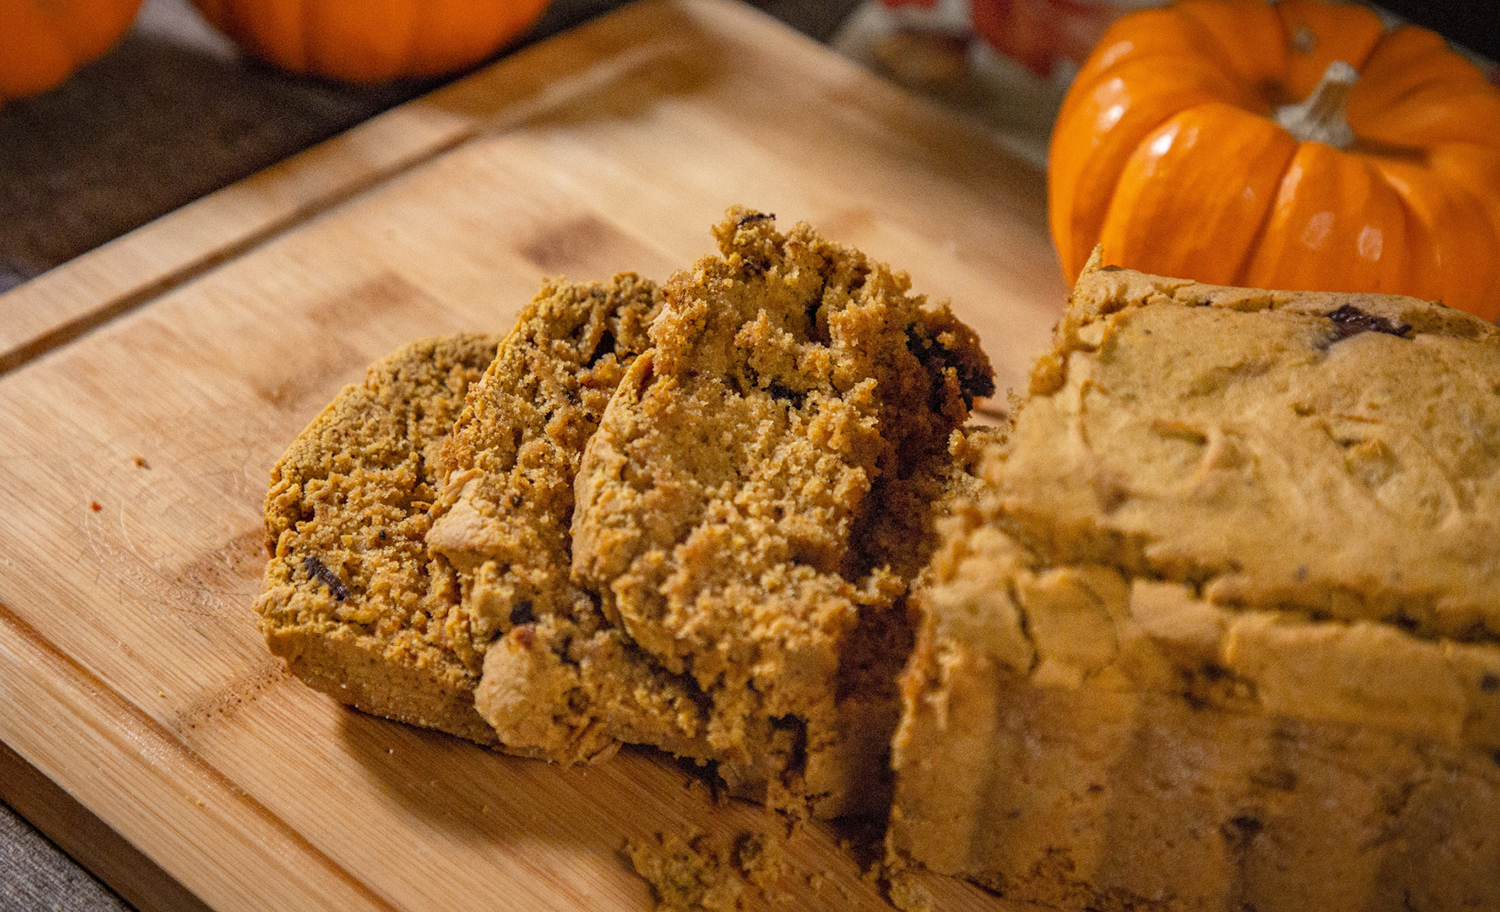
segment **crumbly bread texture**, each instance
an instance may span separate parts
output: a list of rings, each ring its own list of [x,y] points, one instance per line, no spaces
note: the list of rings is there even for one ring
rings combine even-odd
[[[894,859],[973,878],[1008,896],[1076,910],[1500,909],[1500,432],[1500,329],[1458,312],[1409,298],[1274,292],[1212,287],[1100,267],[1095,261],[1079,280],[1051,351],[1039,361],[1007,442],[985,455],[982,495],[947,522],[912,659],[902,680],[904,714],[892,749],[898,787],[887,840]]]
[[[661,669],[602,616],[595,598],[570,580],[573,485],[579,459],[622,375],[649,343],[645,330],[662,306],[659,286],[632,273],[601,283],[548,282],[523,312],[470,397],[440,453],[441,488],[427,544],[458,568],[470,640],[488,645],[476,696],[477,708],[507,746],[568,763],[604,759],[625,742],[653,744],[701,760],[710,753],[703,743],[704,711],[694,682]]]
[[[716,833],[694,831],[685,838],[673,833],[659,833],[650,841],[627,841],[625,851],[635,871],[651,885],[655,901],[654,912],[737,912],[747,907],[746,900],[755,897],[765,904],[777,899],[784,904],[789,897],[772,892],[777,882],[785,874],[786,836],[774,830],[762,832]]]
[[[256,607],[270,650],[285,660],[292,673],[313,687],[366,712],[448,732],[484,744],[496,743],[495,733],[474,710],[473,693],[483,660],[462,614],[458,578],[447,560],[429,554],[425,539],[430,524],[429,507],[437,495],[436,450],[462,408],[467,391],[494,359],[498,337],[464,334],[409,344],[371,367],[363,384],[348,386],[297,438],[273,469],[265,509],[269,561]]]
[[[853,250],[827,242],[803,224],[782,235],[769,215],[734,208],[715,230],[722,256],[705,258],[667,283],[667,303],[650,330],[652,346],[628,370],[584,452],[576,483],[578,502],[572,525],[574,574],[600,601],[604,614],[669,671],[690,676],[709,703],[708,742],[728,779],[765,787],[774,803],[807,800],[841,812],[850,798],[838,711],[841,678],[857,689],[854,665],[841,660],[852,643],[910,639],[904,601],[930,529],[929,505],[950,460],[950,434],[966,420],[973,397],[992,392],[991,371],[974,335],[947,311],[909,294],[909,280]]]

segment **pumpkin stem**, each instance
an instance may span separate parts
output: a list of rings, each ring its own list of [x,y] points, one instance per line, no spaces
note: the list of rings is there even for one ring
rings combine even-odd
[[[1279,107],[1274,114],[1274,120],[1298,140],[1321,142],[1339,149],[1345,149],[1354,143],[1355,136],[1347,121],[1347,107],[1349,98],[1359,77],[1358,71],[1346,61],[1336,60],[1329,64],[1315,89],[1303,102]]]

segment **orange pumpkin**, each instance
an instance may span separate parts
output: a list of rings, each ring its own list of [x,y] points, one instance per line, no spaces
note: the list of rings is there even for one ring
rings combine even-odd
[[[122,37],[135,18],[141,0],[0,0],[0,102],[36,94],[58,85],[81,66],[100,57]]]
[[[1500,90],[1437,34],[1409,25],[1390,30],[1365,6],[1321,0],[1181,0],[1171,6],[1132,13],[1115,22],[1082,67],[1060,110],[1049,152],[1050,229],[1069,280],[1076,276],[1097,243],[1107,263],[1212,283],[1301,290],[1402,293],[1442,301],[1492,320],[1500,316]]]
[[[288,71],[356,83],[375,83],[401,78],[434,76],[454,72],[482,60],[522,34],[540,17],[549,0],[192,0],[203,16],[250,54]]]

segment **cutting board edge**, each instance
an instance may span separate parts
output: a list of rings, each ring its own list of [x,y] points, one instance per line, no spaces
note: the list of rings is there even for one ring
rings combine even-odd
[[[145,912],[209,912],[209,907],[138,848],[4,742],[0,740],[0,800],[135,909]]]

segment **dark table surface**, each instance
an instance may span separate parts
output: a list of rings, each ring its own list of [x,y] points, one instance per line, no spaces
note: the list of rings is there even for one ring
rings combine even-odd
[[[4,805],[0,805],[0,908],[30,912],[34,910],[122,910],[128,907],[96,879],[82,869],[25,821]]]

